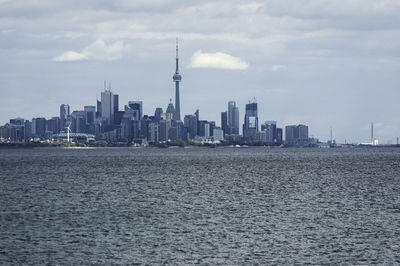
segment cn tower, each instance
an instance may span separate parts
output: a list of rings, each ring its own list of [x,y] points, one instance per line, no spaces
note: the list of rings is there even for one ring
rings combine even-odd
[[[176,71],[174,75],[173,76],[173,80],[175,83],[175,114],[174,119],[177,120],[181,120],[180,115],[180,106],[179,87],[179,82],[181,81],[182,77],[179,73],[179,68],[178,49],[178,37],[176,40]]]

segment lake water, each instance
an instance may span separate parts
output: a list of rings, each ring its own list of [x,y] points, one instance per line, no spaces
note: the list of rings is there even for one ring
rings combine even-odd
[[[0,149],[0,264],[68,264],[77,265],[100,264],[232,264],[400,264],[400,149],[378,148],[358,149],[270,149],[262,148],[194,148],[190,149],[122,148],[70,149],[54,148]]]

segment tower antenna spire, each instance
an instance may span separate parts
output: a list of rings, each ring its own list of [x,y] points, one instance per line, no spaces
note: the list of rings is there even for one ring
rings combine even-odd
[[[178,58],[178,37],[176,37],[176,58]]]

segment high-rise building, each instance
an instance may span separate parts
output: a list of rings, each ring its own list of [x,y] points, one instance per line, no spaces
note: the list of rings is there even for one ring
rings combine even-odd
[[[32,122],[28,120],[25,120],[25,140],[27,140],[31,138],[32,134]]]
[[[161,120],[159,123],[159,141],[167,141],[169,138],[168,134],[171,127],[171,120]]]
[[[233,126],[232,133],[230,134],[239,135],[239,109],[236,105],[233,109]]]
[[[44,118],[33,118],[32,121],[32,135],[37,138],[44,138],[46,130],[46,119]]]
[[[10,119],[10,122],[8,126],[8,134],[11,141],[17,142],[21,142],[25,140],[25,122],[23,118],[16,118],[14,119]]]
[[[199,121],[198,122],[198,136],[200,136],[205,137],[210,135],[209,128],[209,124],[207,120],[201,120]]]
[[[70,106],[67,104],[61,104],[60,107],[60,124],[59,126],[61,131],[65,130],[67,118],[70,114]]]
[[[302,140],[307,140],[308,138],[308,126],[300,124],[299,126],[298,124],[299,135],[299,139]]]
[[[174,75],[173,76],[173,80],[175,83],[175,114],[174,119],[177,120],[181,120],[180,113],[180,99],[179,86],[179,82],[181,82],[182,77],[179,73],[179,68],[178,49],[178,39],[176,39],[176,71]]]
[[[277,144],[280,145],[283,143],[283,129],[281,128],[277,128]]]
[[[235,101],[229,101],[228,104],[227,124],[228,126],[228,134],[232,134],[236,135],[239,134],[239,110],[237,106]]]
[[[265,142],[270,143],[277,143],[277,132],[276,121],[266,121],[265,123],[261,125],[261,131],[263,131],[266,133]]]
[[[161,114],[163,113],[163,109],[161,107],[157,107],[159,108],[156,108],[154,116],[154,120],[157,122],[159,122],[161,119]]]
[[[195,114],[196,119],[197,123],[196,121],[197,125],[197,130],[196,135],[199,135],[200,126],[199,123],[200,119],[199,121],[199,109],[196,110],[194,116]]]
[[[305,145],[309,143],[308,132],[308,126],[300,124],[301,125],[290,125],[285,127],[285,143],[288,145]]]
[[[170,100],[170,102],[167,107],[166,111],[166,115],[167,119],[170,119],[171,120],[175,118],[175,115],[176,111],[172,103],[172,100]]]
[[[210,123],[205,123],[204,126],[204,137],[207,139],[211,138],[210,137]]]
[[[227,112],[225,111],[226,112],[221,112],[221,128],[223,132],[224,136],[226,134],[228,134],[227,119]]]
[[[97,104],[96,107],[97,105],[96,118],[101,118],[101,110],[102,108],[101,101],[97,100]]]
[[[235,101],[229,101],[228,104],[228,118],[227,123],[230,129],[231,126],[233,126],[233,109],[236,105]],[[229,135],[230,133],[231,129],[230,131],[229,129]]]
[[[114,106],[113,104],[114,108],[114,114],[118,112],[119,110],[119,96],[118,94],[114,94]]]
[[[84,110],[85,114],[86,125],[90,125],[94,123],[96,116],[96,107],[94,106],[84,106]]]
[[[243,128],[243,135],[244,139],[249,140],[254,140],[258,131],[258,115],[257,104],[256,102],[252,102],[247,104],[246,103],[246,107],[245,114]]]
[[[51,119],[47,120],[46,125],[47,130],[45,130],[52,133],[50,134],[56,134],[60,132],[60,118],[58,117],[52,117]]]
[[[85,133],[86,131],[86,121],[85,117],[86,117],[85,111],[73,111],[71,114],[71,131],[75,133]]]
[[[112,126],[114,123],[114,95],[111,91],[111,86],[109,85],[108,89],[105,89],[105,91],[101,92],[101,117],[103,125],[107,127],[108,126]]]
[[[188,136],[189,134],[189,139],[194,139],[197,134],[198,130],[197,128],[198,126],[198,121],[196,115],[186,115],[184,118],[184,125],[186,129],[187,127]]]
[[[209,121],[210,130],[209,128],[209,130],[211,138],[213,135],[213,130],[216,126],[216,122],[214,121]]]
[[[128,104],[129,108],[135,111],[136,115],[135,114],[136,120],[140,120],[143,116],[143,102],[141,101],[129,101]]]
[[[216,127],[214,128],[213,129],[213,140],[216,141],[220,141],[224,140],[224,136],[223,131],[220,127]]]
[[[84,106],[84,110],[85,118],[86,128],[85,132],[87,133],[94,134],[95,132],[96,111],[96,106]]]
[[[292,142],[293,141],[298,138],[298,133],[295,131],[297,131],[297,126],[293,125],[289,125],[285,127],[285,142],[288,144]],[[296,133],[297,133],[297,137],[296,138]]]
[[[149,134],[148,141],[151,142],[158,142],[159,140],[159,123],[157,123],[153,122],[149,124]]]

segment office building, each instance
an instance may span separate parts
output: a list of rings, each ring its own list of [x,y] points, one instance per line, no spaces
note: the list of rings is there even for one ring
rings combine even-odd
[[[105,91],[101,92],[101,118],[102,122],[105,127],[105,129],[108,129],[114,125],[114,96],[112,92],[111,91],[111,86],[109,85],[108,89],[105,89]]]
[[[300,124],[301,125],[290,125],[285,127],[285,144],[290,145],[296,145],[300,146],[309,144],[308,131],[308,126]]]
[[[245,113],[243,128],[243,136],[245,140],[255,140],[256,138],[256,134],[258,131],[258,115],[257,104],[256,102],[253,102],[246,104],[246,108]]]
[[[94,106],[84,106],[85,119],[86,125],[91,125],[95,122],[96,116],[96,107]]]
[[[148,141],[151,142],[158,142],[159,140],[159,123],[157,123],[153,122],[149,124],[149,136]]]
[[[86,117],[85,111],[73,111],[70,116],[71,120],[71,128],[70,128],[73,133],[86,133],[86,122],[85,115]]]
[[[237,135],[239,134],[239,110],[237,106],[235,101],[229,101],[228,104],[227,122],[228,130],[228,134]]]
[[[283,144],[283,129],[281,128],[277,128],[277,144],[279,145]]]
[[[133,110],[134,110],[135,114],[135,118],[136,120],[140,120],[143,116],[143,102],[141,101],[129,101],[128,104],[129,108]]]
[[[170,102],[167,107],[166,112],[166,118],[167,120],[171,120],[174,119],[176,111],[172,103],[172,100],[170,100]]]
[[[227,122],[228,124],[227,112],[225,111],[226,112],[221,112],[221,128],[223,131],[223,135],[228,134],[228,129]]]
[[[96,118],[101,118],[101,110],[102,108],[101,101],[97,100],[97,106],[96,104],[97,109],[96,114]]]
[[[44,138],[46,130],[46,119],[44,118],[33,118],[32,121],[32,135],[36,138]]]
[[[197,128],[198,124],[197,117],[196,115],[185,115],[184,120],[184,126],[187,128],[188,136],[189,134],[188,138],[190,139],[194,139],[197,134],[198,130]]]
[[[61,104],[60,107],[60,127],[59,125],[60,131],[62,131],[64,130],[66,126],[67,118],[70,114],[70,106],[67,104]]]
[[[277,132],[276,121],[266,121],[265,123],[261,125],[261,131],[265,132],[266,134],[265,142],[270,143],[268,144],[277,143]]]
[[[212,137],[214,141],[220,141],[224,140],[224,134],[222,128],[218,127],[214,127],[213,130],[213,137]]]
[[[10,119],[10,123],[7,125],[6,129],[8,132],[4,135],[8,136],[9,140],[13,141],[14,142],[21,142],[25,141],[25,120],[22,118],[16,118],[14,119]]]
[[[159,108],[156,108],[154,116],[154,121],[159,122],[161,119],[161,114],[163,113],[163,109],[161,107],[157,107]]]
[[[60,118],[58,117],[52,117],[51,119],[47,120],[46,125],[46,131],[51,132],[51,134],[58,134],[60,131],[60,123],[61,125]]]

